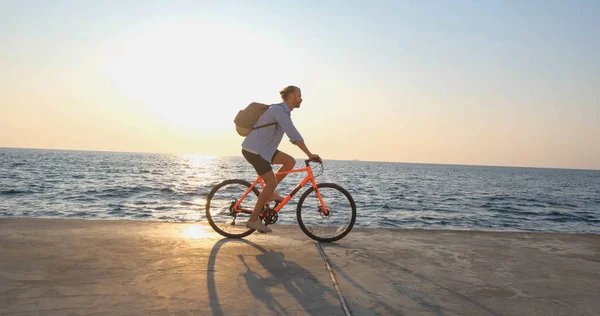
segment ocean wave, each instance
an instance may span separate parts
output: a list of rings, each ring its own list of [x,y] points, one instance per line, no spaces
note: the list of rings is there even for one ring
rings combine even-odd
[[[83,211],[78,211],[80,212],[75,212],[67,214],[66,217],[71,218],[90,218],[97,217],[97,215],[95,214]]]
[[[555,207],[562,207],[577,208],[578,206],[573,204],[560,202],[554,201],[548,201],[548,204]]]
[[[581,216],[576,214],[563,212],[557,211],[552,211],[548,213],[547,212],[547,217],[556,218],[562,218],[576,220],[580,220],[585,221],[590,220],[584,216]]]
[[[121,209],[122,208],[114,208],[109,210],[108,209],[107,214],[112,215],[122,215],[123,213]]]
[[[538,200],[540,199],[532,198],[528,198],[518,197],[515,199],[519,202],[523,202],[538,203],[543,203],[543,201]]]
[[[535,203],[531,204],[526,204],[518,203],[514,205],[516,205],[520,207],[529,207],[542,208],[546,208],[547,206],[543,204],[539,204]]]
[[[169,194],[174,194],[179,193],[174,190],[170,188],[157,188],[145,186],[135,186],[131,187],[120,187],[108,188],[100,190],[93,189],[83,192],[89,194],[94,194],[98,197],[105,198],[130,197],[141,193],[162,195]]]
[[[94,197],[82,195],[77,195],[73,196],[68,196],[62,197],[62,199],[67,200],[75,201],[80,202],[97,202],[101,200],[99,199]]]
[[[488,200],[493,201],[505,201],[511,199],[511,197],[506,195],[500,195],[498,196],[493,196],[487,197]]]
[[[435,207],[430,209],[428,209],[435,212],[444,214],[445,213],[454,213],[465,212],[465,210],[462,210],[460,211],[456,209],[446,208]]]
[[[544,218],[545,220],[553,222],[558,222],[562,223],[569,222],[588,222],[590,221],[586,219],[582,219],[576,216],[554,216],[552,217],[548,217]]]
[[[537,212],[527,211],[517,208],[508,207],[504,208],[494,207],[489,209],[489,211],[500,213],[504,215],[516,215],[528,217],[528,216],[532,217],[540,215],[541,214]]]
[[[26,190],[14,189],[11,189],[7,190],[0,190],[0,195],[13,195],[28,194],[32,194],[37,193],[36,191]]]
[[[201,203],[197,203],[185,201],[182,201],[178,204],[185,206],[192,206],[205,207],[205,204]]]
[[[153,201],[141,200],[137,200],[132,203],[135,205],[153,205],[160,204],[160,202],[158,201]]]
[[[393,208],[387,203],[386,203],[380,207],[382,208],[380,209],[389,210]]]
[[[66,213],[64,212],[53,210],[49,210],[51,211],[43,211],[39,212],[39,216],[58,217],[62,217],[66,215]]]
[[[383,220],[378,221],[377,225],[378,227],[387,228],[396,228],[398,224],[397,223],[395,220],[385,219],[381,219]]]

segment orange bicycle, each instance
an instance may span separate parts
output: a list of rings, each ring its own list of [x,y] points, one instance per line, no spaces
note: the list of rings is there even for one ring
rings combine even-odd
[[[280,202],[275,202],[271,209],[270,205],[271,201],[267,201],[260,214],[260,218],[266,226],[278,222],[278,213],[300,189],[310,182],[311,186],[303,193],[298,202],[296,214],[298,225],[307,236],[315,240],[323,242],[332,242],[340,239],[347,235],[355,224],[356,216],[356,205],[350,193],[339,185],[331,183],[325,183],[317,184],[315,180],[323,171],[323,164],[319,161],[320,173],[315,176],[310,165],[311,160],[305,160],[306,167],[276,174],[307,172],[306,177]],[[257,187],[264,188],[264,181],[259,175],[252,184],[242,179],[233,179],[224,181],[215,186],[208,195],[206,203],[206,216],[209,223],[214,230],[225,237],[234,238],[242,238],[251,234],[256,230],[245,227],[246,223],[251,214],[258,199],[259,191]]]

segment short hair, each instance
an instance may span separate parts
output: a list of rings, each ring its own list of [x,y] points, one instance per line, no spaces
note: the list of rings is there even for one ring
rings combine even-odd
[[[280,95],[282,99],[283,100],[285,101],[287,97],[290,93],[292,93],[298,89],[298,87],[290,85],[286,87],[280,91]]]

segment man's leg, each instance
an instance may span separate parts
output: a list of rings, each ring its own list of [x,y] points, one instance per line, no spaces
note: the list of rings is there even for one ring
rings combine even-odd
[[[294,158],[287,154],[283,152],[279,151],[273,158],[272,164],[280,164],[282,165],[277,172],[286,172],[292,170],[295,165],[296,162]],[[281,174],[276,176],[277,182],[278,183],[279,183],[288,175],[286,174]]]
[[[252,214],[249,219],[247,223],[247,227],[261,230],[267,232],[271,232],[271,229],[263,225],[259,220],[259,216],[261,211],[268,199],[273,193],[277,185],[277,181],[273,172],[274,171],[269,171],[261,176],[265,183],[265,186],[259,195],[258,200],[256,204]]]
[[[277,172],[286,172],[292,170],[296,162],[294,158],[284,152],[278,151],[273,158],[272,163],[275,164],[280,164],[282,165]],[[275,201],[280,201],[284,198],[278,194],[275,190],[271,196],[270,200]],[[278,185],[288,174],[280,174],[275,177]]]

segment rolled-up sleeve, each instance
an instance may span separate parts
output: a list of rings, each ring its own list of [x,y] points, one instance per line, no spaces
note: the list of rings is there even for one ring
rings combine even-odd
[[[277,122],[282,128],[285,133],[289,138],[290,142],[295,143],[299,141],[304,141],[301,135],[295,127],[291,119],[286,112],[282,109],[278,109],[274,114],[275,118]]]

